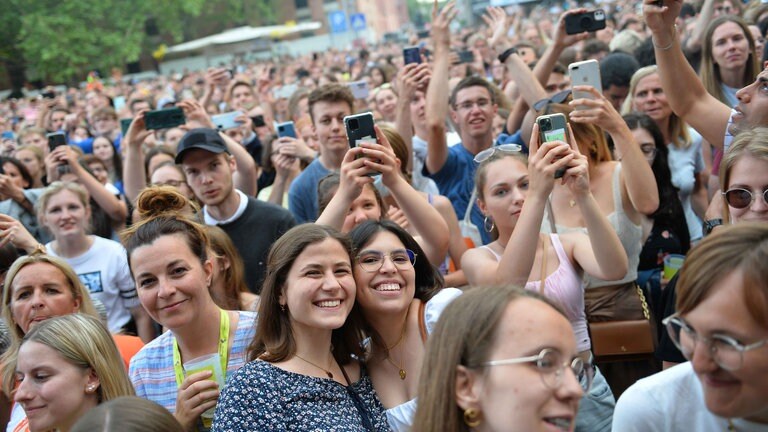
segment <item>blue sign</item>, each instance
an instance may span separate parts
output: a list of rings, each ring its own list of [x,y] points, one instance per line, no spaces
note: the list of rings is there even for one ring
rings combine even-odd
[[[354,31],[362,31],[366,29],[366,18],[364,14],[361,13],[351,14],[350,17],[351,26]]]
[[[328,14],[328,19],[331,33],[343,33],[349,30],[348,29],[346,14],[342,11],[333,11]]]

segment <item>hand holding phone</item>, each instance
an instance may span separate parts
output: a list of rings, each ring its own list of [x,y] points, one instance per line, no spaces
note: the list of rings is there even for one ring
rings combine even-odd
[[[421,64],[421,52],[420,47],[416,46],[410,46],[412,47],[407,47],[403,49],[404,65],[412,64]]]
[[[596,89],[598,93],[602,93],[602,84],[599,63],[595,60],[587,60],[570,64],[568,68],[570,77],[573,96],[573,100],[580,99],[594,99],[595,97],[592,93],[588,92],[580,91],[574,89],[575,87],[585,85],[590,86]],[[575,110],[585,109],[585,107],[580,106],[576,106]]]
[[[536,122],[538,126],[539,136],[539,142],[543,144],[550,142],[558,141],[568,144],[567,120],[564,114],[556,113],[557,114],[545,115],[537,117]],[[555,172],[554,178],[560,178],[565,174],[565,169],[560,169]]]
[[[147,130],[152,130],[167,129],[186,124],[186,119],[182,108],[177,107],[170,108],[146,112],[144,117],[145,121],[145,126]]]
[[[289,121],[287,122],[279,123],[276,128],[278,137],[282,138],[283,137],[288,137],[296,139],[297,137],[295,126],[293,121]]]
[[[49,152],[53,152],[57,148],[61,146],[66,146],[67,144],[66,137],[64,132],[53,132],[55,133],[50,133],[46,135],[48,139],[48,144]]]

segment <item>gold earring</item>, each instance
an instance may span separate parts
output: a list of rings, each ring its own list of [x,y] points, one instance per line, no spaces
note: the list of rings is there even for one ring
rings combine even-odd
[[[463,416],[465,424],[471,428],[477,427],[481,423],[480,414],[478,410],[474,408],[468,408],[464,410]]]

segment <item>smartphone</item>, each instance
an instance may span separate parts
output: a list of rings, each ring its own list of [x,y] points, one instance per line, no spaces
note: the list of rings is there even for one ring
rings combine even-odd
[[[366,81],[357,81],[353,82],[347,83],[347,85],[350,89],[355,99],[368,99],[370,92],[368,84]]]
[[[280,123],[276,126],[277,133],[279,138],[286,137],[297,138],[294,122],[289,120],[288,122]]]
[[[578,85],[586,85],[594,87],[600,93],[602,93],[602,84],[598,60],[587,60],[584,61],[573,63],[569,65],[569,75],[571,79],[571,84],[572,88]],[[593,95],[585,92],[573,91],[573,99],[585,98],[594,99]],[[577,106],[575,109],[585,109]]]
[[[543,115],[536,118],[536,122],[539,127],[540,142],[543,143],[557,141],[568,142],[567,120],[564,114],[560,113],[548,115]],[[555,174],[555,178],[560,178],[564,175],[565,169],[558,169]]]
[[[123,109],[126,105],[126,98],[123,96],[118,96],[114,98],[113,97],[113,102],[114,110],[118,112]]]
[[[420,39],[425,39],[430,37],[430,30],[422,30],[417,32],[417,37]]]
[[[145,114],[145,124],[147,130],[151,130],[166,129],[176,127],[185,124],[186,120],[182,109],[178,107],[172,107],[172,108],[150,111]]]
[[[472,51],[467,50],[458,52],[459,62],[460,63],[470,63],[474,62],[474,54]]]
[[[582,13],[569,15],[565,17],[565,26],[566,34],[571,35],[586,32],[593,32],[606,28],[606,15],[603,9],[598,9]]]
[[[47,99],[54,99],[56,96],[55,92],[50,90],[41,93],[42,98]]]
[[[253,121],[253,126],[257,128],[266,126],[266,123],[263,115],[257,115],[253,117],[251,117],[252,123]]]
[[[67,144],[66,137],[64,132],[55,132],[47,134],[49,151],[51,152],[57,148],[61,146],[66,146]]]
[[[235,119],[243,114],[239,111],[233,111],[231,112],[225,113],[212,116],[211,119],[216,128],[220,130],[226,130],[236,128],[242,125],[242,122],[235,121]]]
[[[364,112],[366,113],[357,114],[344,117],[344,122],[350,148],[353,148],[357,146],[359,142],[372,142],[377,143],[376,134],[374,128],[373,114],[370,112]],[[370,176],[374,176],[380,173],[373,171],[366,174]]]
[[[420,47],[416,46],[411,46],[403,49],[403,56],[405,65],[412,64],[421,64],[421,51]]]
[[[125,136],[133,120],[132,118],[126,118],[124,119],[120,119],[120,125],[122,136]]]

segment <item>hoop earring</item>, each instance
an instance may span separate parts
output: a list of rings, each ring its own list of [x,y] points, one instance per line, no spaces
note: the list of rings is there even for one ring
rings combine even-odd
[[[495,225],[492,219],[491,219],[487,216],[485,216],[483,224],[485,231],[489,233],[493,231]],[[490,221],[490,225],[489,227],[489,223]]]
[[[465,423],[468,427],[473,428],[479,426],[481,422],[480,415],[479,411],[473,408],[468,408],[464,410],[463,417]]]

